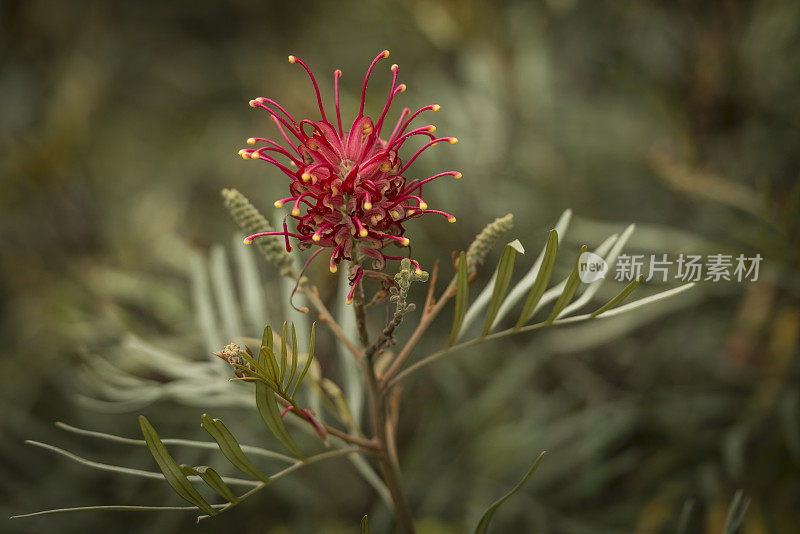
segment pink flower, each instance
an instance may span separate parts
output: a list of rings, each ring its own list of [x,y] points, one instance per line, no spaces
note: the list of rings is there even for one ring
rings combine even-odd
[[[341,260],[372,258],[373,269],[383,269],[387,260],[400,260],[402,256],[390,256],[383,253],[388,245],[408,246],[410,241],[405,235],[405,222],[426,214],[440,215],[455,223],[455,216],[442,211],[430,209],[421,196],[423,185],[442,176],[462,177],[459,171],[446,171],[424,179],[408,180],[405,175],[411,165],[422,152],[442,141],[455,145],[457,138],[434,136],[435,126],[428,125],[408,130],[411,122],[424,111],[439,111],[439,104],[424,106],[412,114],[408,108],[403,110],[397,123],[387,138],[381,138],[384,121],[394,97],[407,89],[404,84],[397,84],[398,65],[391,65],[392,83],[385,106],[377,121],[363,114],[366,90],[371,72],[379,60],[388,57],[386,49],[371,62],[363,83],[359,111],[348,132],[343,130],[339,102],[339,69],[334,72],[336,127],[332,125],[325,113],[317,82],[306,64],[294,56],[289,56],[290,63],[298,63],[306,70],[314,87],[321,117],[317,122],[305,119],[298,122],[281,106],[272,100],[262,97],[250,101],[251,107],[264,109],[275,124],[287,146],[266,138],[249,138],[248,145],[263,144],[260,148],[244,149],[238,153],[245,159],[260,160],[274,165],[290,178],[289,196],[275,201],[275,207],[291,205],[290,217],[296,220],[296,232],[290,232],[284,217],[283,231],[250,235],[243,241],[247,244],[262,236],[283,236],[287,251],[291,251],[290,237],[296,239],[300,248],[321,247],[309,261],[324,249],[331,249],[330,270],[335,273]],[[427,137],[426,143],[404,163],[398,154],[405,142],[417,136]],[[359,266],[351,275],[351,284],[355,287],[363,275]],[[420,272],[419,265],[412,260],[413,265]],[[287,164],[281,163],[280,158],[287,160]]]

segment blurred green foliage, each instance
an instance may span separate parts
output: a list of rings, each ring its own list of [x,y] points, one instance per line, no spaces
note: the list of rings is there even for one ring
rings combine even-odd
[[[568,0],[327,2],[118,2],[0,1],[0,213],[3,358],[0,362],[0,404],[5,432],[0,440],[0,499],[7,514],[49,507],[120,502],[151,504],[172,498],[163,484],[90,472],[21,445],[26,437],[82,449],[87,455],[144,464],[147,451],[118,449],[54,433],[53,420],[136,437],[138,427],[132,414],[108,414],[72,402],[88,386],[76,379],[81,354],[114,352],[128,332],[203,359],[207,356],[186,280],[192,251],[229,241],[233,228],[218,194],[223,187],[236,187],[264,210],[287,189],[281,174],[235,156],[247,137],[272,132],[271,122],[246,104],[254,96],[270,96],[298,114],[314,115],[313,92],[303,73],[284,59],[294,52],[317,71],[329,98],[333,68],[343,69],[343,106],[353,111],[363,71],[376,52],[388,47],[408,88],[400,105],[440,104],[437,129],[462,141],[436,149],[414,164],[419,175],[443,168],[460,169],[465,179],[438,183],[425,192],[430,205],[446,205],[460,222],[430,221],[413,227],[415,257],[426,267],[467,245],[484,224],[511,211],[515,214],[515,237],[537,248],[560,212],[568,206],[581,216],[570,237],[595,245],[625,220],[640,224],[631,244],[643,253],[761,252],[765,259],[761,282],[750,284],[709,284],[673,313],[511,339],[436,365],[407,383],[399,446],[411,503],[425,533],[463,532],[476,523],[482,510],[516,483],[541,449],[550,451],[527,486],[498,511],[491,527],[498,532],[673,532],[688,501],[688,532],[720,532],[736,488],[752,499],[742,533],[796,533],[800,495],[800,262],[798,255],[800,80],[800,4],[791,0],[681,2]],[[76,514],[15,522],[13,531],[352,532],[367,511],[373,532],[385,532],[388,516],[382,503],[345,462],[312,467],[224,517],[195,528],[186,515]],[[198,437],[198,409],[167,402],[142,410],[171,436]],[[249,440],[266,439],[252,413],[232,406],[221,415]],[[310,273],[333,298],[337,288],[323,267]],[[391,75],[379,70],[369,94],[383,96]],[[448,334],[447,317],[441,329],[426,342],[440,348]],[[320,342],[317,350],[324,367],[334,351]],[[371,98],[367,108],[374,113],[381,99]]]

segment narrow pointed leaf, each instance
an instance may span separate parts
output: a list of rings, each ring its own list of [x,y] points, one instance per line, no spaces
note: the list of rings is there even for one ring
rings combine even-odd
[[[262,351],[266,353],[266,357],[262,365],[268,372],[268,374],[277,384],[279,373],[277,362],[273,350],[273,333],[270,326],[268,324],[264,330],[261,345],[259,352],[259,357]]]
[[[291,400],[293,400],[296,393],[299,387],[306,375],[311,365],[314,356],[315,346],[315,321],[312,325],[309,346],[308,353],[305,365],[300,374],[291,395]]]
[[[611,248],[607,255],[601,256],[608,266],[609,272],[612,272],[618,256],[635,230],[635,224],[630,224],[620,236],[613,235],[608,239],[613,239]],[[565,308],[561,315],[568,315],[588,304],[607,279],[603,277],[588,284],[584,292],[573,302]]]
[[[509,287],[513,273],[514,265],[517,253],[524,253],[524,250],[518,239],[506,245],[503,254],[496,272],[496,278],[493,292],[489,304],[485,324],[483,329],[482,336],[486,336],[491,331],[498,312]]]
[[[301,460],[305,459],[291,436],[286,429],[280,414],[274,395],[274,390],[266,384],[262,382],[256,382],[255,386],[256,392],[256,404],[260,415],[265,424],[273,435],[293,454]],[[259,355],[259,363],[266,363],[267,351],[262,350]]]
[[[544,257],[546,246],[543,246],[538,256],[524,276],[510,289],[499,312],[496,321],[502,320],[520,300],[528,294],[541,268]],[[562,213],[553,228],[557,233],[559,240],[563,242],[570,224],[572,211],[568,209]]]
[[[738,490],[735,495],[730,505],[723,533],[726,534],[735,534],[738,532],[748,508],[750,504],[750,498],[744,498],[742,490]]]
[[[631,282],[617,295],[590,315],[592,318],[596,317],[605,312],[618,306],[639,284],[644,277],[640,275],[637,279]]]
[[[65,513],[91,511],[114,511],[137,512],[174,511],[185,511],[194,510],[195,506],[164,506],[110,505],[100,505],[98,506],[85,506],[45,510],[26,514],[22,514],[11,516],[10,519],[26,518],[45,515]],[[220,507],[226,505],[214,505]]]
[[[695,282],[691,282],[672,289],[660,292],[650,296],[639,299],[627,304],[614,308],[603,313],[602,317],[605,318],[622,314],[656,302],[670,298],[695,286]]]
[[[547,305],[552,302],[554,303],[563,292],[569,277],[568,274],[563,280],[546,290],[533,312],[535,314]],[[612,235],[605,240],[596,248],[592,252],[601,257],[605,257],[618,239],[618,236]]]
[[[263,331],[261,347],[267,347],[271,349],[273,345],[273,334],[270,326],[268,324]]]
[[[280,372],[278,366],[277,361],[271,348],[267,347],[262,347],[259,352],[259,362],[262,362],[261,357],[263,354],[263,364],[268,371],[268,375],[276,386],[276,389],[280,389],[277,386]]]
[[[282,385],[285,377],[287,365],[287,357],[288,353],[287,344],[287,324],[288,323],[284,322],[281,336],[280,373],[278,383]]]
[[[62,422],[56,422],[55,426],[63,430],[80,435],[101,439],[123,444],[138,446],[147,446],[144,440],[133,439],[120,436],[83,429],[68,425]],[[166,445],[186,446],[192,448],[210,449],[215,450],[219,448],[216,442],[208,441],[198,441],[182,439],[174,439],[167,438],[160,440]],[[280,453],[257,447],[248,445],[242,445],[242,450],[250,454],[280,460],[287,463],[295,463],[295,459]]]
[[[242,450],[238,442],[232,434],[220,420],[211,418],[208,414],[203,414],[201,421],[201,425],[217,443],[224,456],[238,469],[245,474],[257,480],[268,482],[269,478],[258,470],[247,457]]]
[[[368,517],[367,515],[364,515],[361,521],[361,534],[369,534],[370,532]]]
[[[212,289],[219,307],[221,321],[226,338],[230,339],[238,335],[242,332],[240,312],[241,307],[237,301],[227,256],[224,247],[216,244],[211,250],[209,262]]]
[[[546,321],[546,324],[552,324],[555,320],[569,303],[575,294],[581,282],[579,276],[580,260],[580,256],[588,250],[585,244],[581,249],[572,271],[567,280],[563,290]]]
[[[147,445],[166,481],[180,497],[194,505],[208,515],[214,515],[218,512],[207,503],[172,458],[158,436],[154,428],[144,416],[140,416],[139,421],[142,432]]]
[[[455,299],[453,324],[447,346],[452,346],[458,338],[463,323],[467,308],[469,295],[468,280],[468,270],[465,252],[461,251],[459,258],[457,280],[457,290]]]
[[[558,245],[558,233],[554,228],[549,234],[541,265],[538,271],[522,310],[521,314],[516,326],[521,328],[529,320],[549,283],[557,255]]]
[[[288,392],[288,390],[291,385],[296,373],[298,357],[297,339],[295,327],[293,322],[291,326],[292,352],[291,357],[290,371],[288,379],[285,388]]]
[[[539,456],[523,478],[514,488],[501,498],[490,506],[484,514],[475,530],[475,534],[485,534],[487,530],[492,517],[498,508],[508,499],[524,487],[527,482],[538,467],[545,453],[544,450]]]
[[[207,466],[201,466],[193,467],[186,465],[181,465],[180,468],[184,474],[188,476],[195,475],[200,477],[210,488],[227,501],[233,503],[239,502],[239,499],[225,483],[220,475],[213,469]]]

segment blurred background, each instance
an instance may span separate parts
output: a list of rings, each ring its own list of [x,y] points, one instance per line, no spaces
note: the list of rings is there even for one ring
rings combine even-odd
[[[636,533],[696,532],[721,533],[729,503],[738,488],[751,499],[742,533],[797,533],[800,523],[800,259],[799,255],[800,3],[790,0],[681,2],[564,0],[327,2],[167,1],[119,2],[0,0],[0,306],[3,352],[0,362],[0,508],[6,514],[92,504],[181,504],[164,483],[95,471],[22,443],[26,438],[52,443],[92,459],[153,470],[147,451],[66,433],[52,426],[56,421],[137,438],[136,414],[145,413],[164,436],[204,439],[198,416],[207,411],[223,418],[243,442],[277,447],[248,404],[233,395],[165,394],[171,378],[129,356],[145,345],[203,363],[215,338],[208,321],[206,277],[237,270],[240,240],[218,194],[223,187],[236,187],[266,214],[287,187],[278,170],[242,160],[236,154],[249,136],[274,136],[271,120],[247,105],[254,96],[272,97],[298,117],[317,117],[312,88],[302,69],[285,61],[293,53],[310,64],[331,103],[333,69],[342,68],[343,116],[355,114],[364,70],[379,50],[391,49],[391,59],[376,70],[366,110],[379,114],[391,78],[388,65],[396,61],[407,90],[393,111],[439,102],[437,130],[461,141],[429,151],[414,165],[419,177],[457,168],[465,177],[458,182],[442,179],[426,189],[426,201],[459,217],[457,226],[435,218],[413,224],[414,254],[428,271],[437,257],[449,279],[451,251],[463,250],[486,223],[509,212],[516,216],[509,239],[519,238],[530,252],[517,260],[526,271],[561,211],[571,207],[576,215],[563,251],[594,244],[636,222],[629,252],[763,255],[757,283],[708,283],[660,307],[579,328],[548,330],[465,351],[412,377],[406,385],[398,440],[406,484],[422,533],[470,532],[485,507],[515,484],[542,449],[550,452],[528,486],[495,514],[494,532]],[[195,527],[193,513],[81,513],[20,520],[0,526],[6,532],[356,532],[361,515],[369,513],[377,532],[389,531],[386,507],[346,461],[336,460],[298,472],[221,517]],[[102,376],[108,359],[148,380],[140,393],[121,400]],[[271,322],[284,321],[276,270],[255,255]],[[324,336],[317,349],[324,374],[343,382],[335,343]],[[445,314],[411,359],[441,348],[451,323]],[[309,274],[333,306],[338,288],[323,263]],[[499,245],[475,283],[484,285],[498,256]],[[258,321],[244,312],[247,336],[259,336]],[[198,452],[182,451],[182,462],[200,461]]]

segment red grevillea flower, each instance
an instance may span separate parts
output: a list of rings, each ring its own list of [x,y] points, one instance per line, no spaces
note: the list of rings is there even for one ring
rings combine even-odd
[[[300,64],[309,75],[315,91],[321,119],[316,122],[306,119],[297,121],[275,101],[262,97],[250,101],[251,107],[264,109],[275,124],[287,146],[266,138],[249,138],[248,145],[263,144],[260,148],[243,149],[238,152],[244,159],[261,160],[274,165],[290,178],[289,196],[275,202],[276,207],[291,205],[291,213],[284,218],[283,231],[250,235],[243,240],[247,244],[262,236],[283,236],[287,251],[292,251],[289,237],[297,239],[299,248],[322,247],[310,257],[306,265],[324,249],[331,249],[330,270],[335,273],[341,260],[355,260],[357,264],[370,257],[373,269],[382,270],[388,259],[400,261],[401,257],[383,253],[388,245],[409,246],[404,223],[426,214],[440,215],[455,223],[455,216],[442,211],[430,209],[421,197],[423,185],[442,176],[462,177],[459,171],[446,171],[424,179],[407,180],[406,175],[409,167],[422,152],[442,141],[455,144],[455,137],[435,137],[433,124],[409,129],[412,121],[424,111],[439,111],[439,104],[424,106],[412,114],[408,108],[404,109],[388,137],[381,138],[385,118],[395,96],[406,89],[405,84],[397,84],[398,65],[391,65],[392,83],[386,103],[377,121],[364,115],[366,89],[372,70],[380,60],[390,55],[385,49],[369,65],[362,87],[359,111],[348,131],[343,130],[339,101],[340,70],[334,71],[335,126],[329,121],[324,109],[317,82],[306,64],[294,56],[289,56],[289,62]],[[426,143],[404,163],[398,154],[403,144],[416,136],[426,137]],[[354,289],[363,276],[363,270],[357,265],[349,275]],[[291,232],[286,223],[288,216],[296,220],[296,232]],[[420,272],[419,264],[412,260],[414,267]],[[352,289],[347,302],[352,299]],[[286,165],[279,158],[288,160]]]

